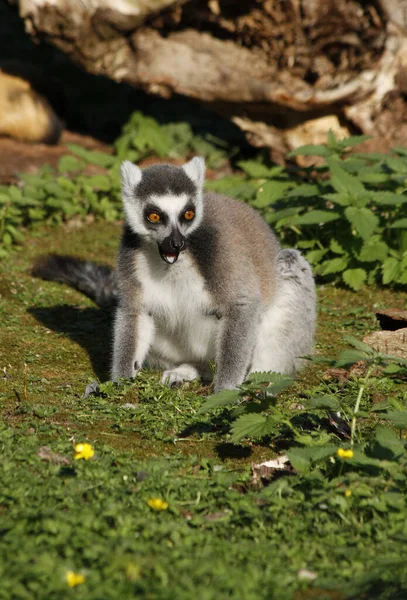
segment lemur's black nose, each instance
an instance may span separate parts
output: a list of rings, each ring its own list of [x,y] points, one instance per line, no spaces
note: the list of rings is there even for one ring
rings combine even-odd
[[[170,242],[171,247],[175,250],[180,250],[184,247],[185,243],[184,240],[180,239],[171,239]]]

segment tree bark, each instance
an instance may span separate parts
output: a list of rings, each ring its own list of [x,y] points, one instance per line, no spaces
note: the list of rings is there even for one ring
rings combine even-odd
[[[107,76],[164,97],[177,93],[198,100],[231,119],[243,129],[252,145],[270,147],[275,159],[281,159],[285,152],[302,144],[323,142],[330,128],[340,137],[359,132],[378,136],[389,145],[407,144],[407,0],[242,0],[235,2],[228,0],[81,0],[19,0],[19,11],[30,34],[54,44],[89,72]]]

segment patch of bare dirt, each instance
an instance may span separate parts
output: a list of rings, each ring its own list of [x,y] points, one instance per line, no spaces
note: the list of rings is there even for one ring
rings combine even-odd
[[[0,138],[0,182],[4,184],[16,183],[19,178],[19,173],[23,173],[35,174],[43,165],[47,164],[56,167],[61,157],[67,154],[72,154],[66,145],[72,143],[80,145],[85,148],[91,150],[96,150],[110,153],[112,151],[111,147],[89,136],[68,131],[64,131],[61,137],[61,142],[57,145],[35,144],[14,140],[10,138]],[[86,168],[86,174],[97,174],[105,170],[95,165],[88,165]]]

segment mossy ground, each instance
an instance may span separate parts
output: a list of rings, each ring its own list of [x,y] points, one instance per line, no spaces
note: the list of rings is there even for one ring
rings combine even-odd
[[[68,287],[31,278],[30,265],[38,254],[55,251],[113,264],[120,233],[119,224],[95,223],[81,226],[37,230],[19,251],[0,264],[0,364],[2,372],[0,395],[3,430],[3,478],[0,509],[5,516],[6,556],[9,569],[0,572],[3,583],[0,598],[133,598],[277,598],[403,598],[406,590],[397,570],[407,532],[402,533],[405,517],[397,511],[386,517],[370,508],[342,506],[344,487],[352,485],[352,477],[335,484],[317,478],[292,486],[290,493],[270,485],[261,491],[250,486],[249,464],[273,457],[286,442],[231,445],[228,426],[223,419],[197,413],[208,390],[197,382],[174,391],[160,386],[158,373],[144,372],[133,385],[114,387],[106,397],[83,398],[84,387],[93,379],[107,380],[110,356],[112,315]],[[343,335],[348,333],[360,338],[376,328],[375,309],[406,306],[406,294],[369,287],[357,294],[328,285],[318,289],[319,311],[316,354],[335,356],[344,346]],[[331,386],[323,377],[325,367],[313,363],[303,371],[294,387],[283,393],[279,401],[293,406],[311,389]],[[381,377],[370,390],[367,402],[378,402],[392,395],[405,403],[405,384]],[[82,464],[72,461],[72,444],[83,440],[92,443],[98,459]],[[365,480],[375,495],[406,486],[378,477]],[[45,444],[71,462],[64,466],[39,460],[37,452]],[[69,590],[63,575],[70,568],[86,573],[86,583]],[[170,510],[155,514],[145,502],[152,495],[168,499]],[[392,566],[376,573],[377,556],[382,550]],[[346,392],[353,403],[359,381],[347,383]]]

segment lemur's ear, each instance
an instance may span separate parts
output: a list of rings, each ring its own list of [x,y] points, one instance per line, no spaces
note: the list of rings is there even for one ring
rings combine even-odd
[[[134,194],[134,190],[135,186],[139,183],[142,177],[142,172],[140,168],[127,160],[122,163],[121,168],[121,177],[123,192],[129,194]]]
[[[198,187],[202,187],[204,182],[205,174],[205,163],[204,158],[200,157],[195,157],[183,166],[184,170],[189,177]]]

